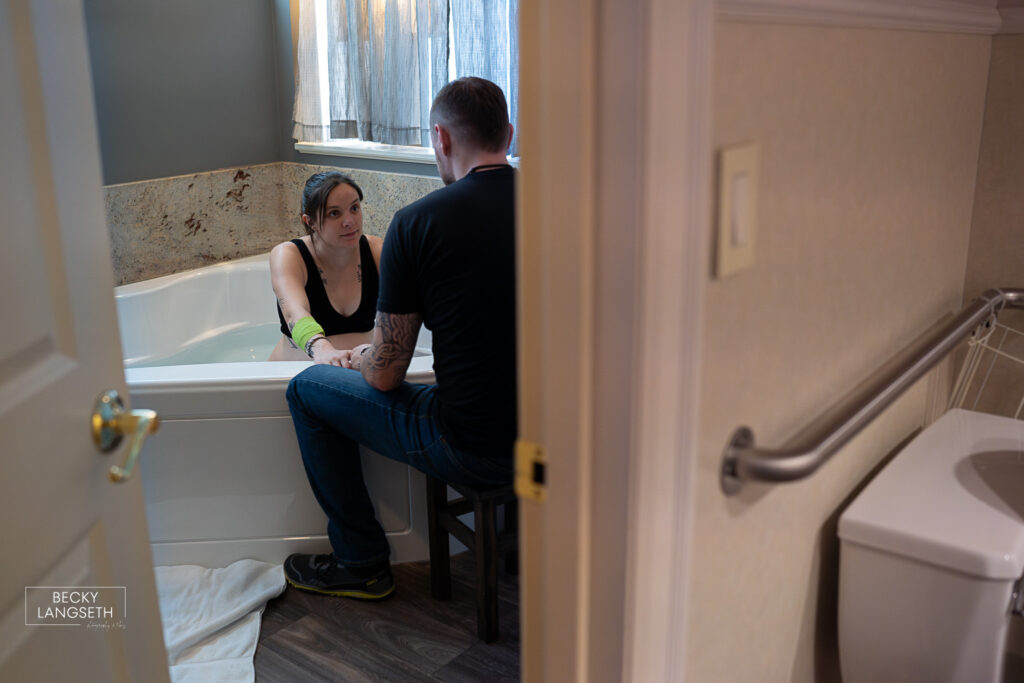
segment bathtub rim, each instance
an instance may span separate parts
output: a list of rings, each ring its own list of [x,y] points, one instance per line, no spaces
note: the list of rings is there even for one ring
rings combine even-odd
[[[159,276],[145,280],[115,286],[115,297],[131,296],[160,290],[185,280],[201,277],[213,269],[226,270],[245,269],[256,264],[269,263],[269,252],[218,262],[175,273]]]
[[[243,383],[248,387],[286,385],[289,380],[304,369],[313,365],[312,361],[240,361],[230,362],[138,367],[125,367],[125,378],[130,390],[143,392],[170,389],[176,390],[234,388]],[[191,279],[201,278],[214,272],[229,272],[235,270],[248,270],[254,267],[269,268],[269,252],[212,264],[180,272],[115,287],[115,301],[157,292]],[[433,357],[425,347],[417,347],[424,355],[413,356],[405,380],[416,384],[434,384]]]
[[[209,390],[242,386],[250,388],[283,386],[298,373],[313,365],[312,361],[245,361],[235,362],[129,368],[125,369],[126,382],[132,391],[149,392],[163,389],[184,390],[196,389]],[[416,384],[434,384],[433,355],[413,357],[406,375],[405,381]]]

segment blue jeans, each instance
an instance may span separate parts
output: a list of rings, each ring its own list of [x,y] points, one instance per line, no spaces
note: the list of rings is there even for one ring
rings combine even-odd
[[[326,365],[314,365],[295,376],[289,384],[286,394],[304,464],[314,495],[328,517],[328,534],[335,558],[343,565],[359,567],[377,564],[389,559],[390,550],[384,532],[376,518],[364,481],[358,443],[388,458],[402,462],[438,479],[480,487],[490,487],[510,484],[513,474],[513,462],[463,452],[451,446],[440,432],[435,417],[435,386],[404,383],[393,391],[382,392],[369,386],[357,371]]]

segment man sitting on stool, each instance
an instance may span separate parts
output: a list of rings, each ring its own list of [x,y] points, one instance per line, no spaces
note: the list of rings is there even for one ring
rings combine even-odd
[[[364,484],[358,444],[440,479],[477,487],[509,485],[513,476],[513,446],[517,427],[514,235],[514,170],[505,159],[513,133],[503,92],[494,84],[481,78],[461,78],[442,87],[430,111],[431,138],[440,175],[446,186],[397,211],[386,235],[380,260],[380,291],[371,343],[354,347],[340,367],[316,364],[296,376],[288,385],[287,396],[304,464],[314,495],[328,517],[328,533],[333,552],[325,555],[292,554],[283,564],[288,584],[313,592],[364,599],[383,599],[395,590],[389,562],[390,549]],[[414,385],[404,381],[422,322],[432,331],[436,385]]]

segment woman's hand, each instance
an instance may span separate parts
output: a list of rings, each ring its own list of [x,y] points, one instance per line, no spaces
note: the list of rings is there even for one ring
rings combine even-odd
[[[332,365],[340,367],[349,367],[346,363],[351,352],[347,350],[336,350],[329,340],[324,337],[315,341],[311,348],[312,357],[314,364],[323,364]]]

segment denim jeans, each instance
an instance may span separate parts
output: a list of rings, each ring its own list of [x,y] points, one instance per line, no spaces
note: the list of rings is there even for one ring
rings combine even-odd
[[[369,386],[357,371],[326,365],[314,365],[295,376],[289,384],[286,394],[304,464],[314,495],[328,517],[328,534],[336,560],[346,566],[368,566],[385,561],[391,553],[384,532],[377,520],[364,481],[358,443],[388,458],[402,462],[438,479],[480,487],[506,485],[512,481],[513,462],[463,452],[451,446],[440,432],[435,417],[435,386],[404,383],[393,391],[382,392]]]

